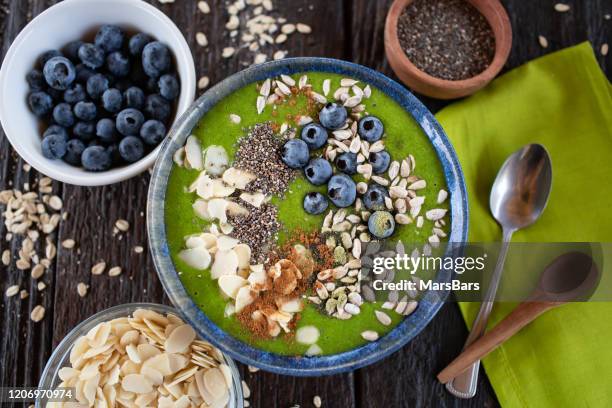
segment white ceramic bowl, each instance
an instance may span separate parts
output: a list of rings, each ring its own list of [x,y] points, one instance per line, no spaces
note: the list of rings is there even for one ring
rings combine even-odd
[[[32,20],[17,36],[5,57],[0,72],[0,121],[5,132],[14,149],[31,165],[40,172],[54,179],[71,184],[87,186],[107,185],[129,178],[140,173],[153,165],[159,151],[159,146],[137,162],[103,172],[88,172],[81,168],[69,165],[60,160],[51,160],[44,157],[41,151],[41,121],[29,111],[27,103],[28,85],[25,76],[34,67],[39,56],[48,49],[59,49],[74,40],[92,37],[102,24],[117,24],[130,33],[138,31],[147,33],[169,47],[172,51],[181,86],[173,123],[194,101],[196,80],[194,62],[187,42],[175,24],[164,14],[154,7],[140,0],[65,0],[49,8]]]

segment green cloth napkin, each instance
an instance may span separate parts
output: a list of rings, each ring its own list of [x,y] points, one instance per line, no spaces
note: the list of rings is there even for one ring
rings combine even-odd
[[[552,157],[554,179],[550,200],[542,218],[531,227],[515,234],[513,241],[554,242],[612,242],[612,215],[610,211],[612,200],[612,88],[597,63],[589,43],[582,44],[539,58],[504,75],[475,95],[445,108],[437,116],[456,149],[466,179],[470,209],[469,239],[473,242],[501,241],[501,230],[491,216],[488,207],[489,189],[496,174],[506,157],[525,144],[536,142],[545,145]],[[612,303],[573,303],[547,312],[483,360],[485,368],[502,407],[612,407]],[[499,304],[494,307],[489,327],[500,321],[515,305]],[[460,308],[470,326],[479,308],[479,303],[461,303]]]

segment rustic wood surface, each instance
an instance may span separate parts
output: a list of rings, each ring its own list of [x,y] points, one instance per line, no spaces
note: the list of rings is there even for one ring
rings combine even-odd
[[[147,249],[144,214],[149,176],[144,174],[125,182],[101,188],[86,188],[54,183],[54,193],[62,197],[68,217],[52,237],[58,248],[58,254],[51,267],[41,279],[48,287],[40,292],[29,273],[16,270],[14,263],[8,267],[0,266],[2,296],[0,312],[0,386],[36,386],[45,363],[53,349],[68,331],[80,321],[94,313],[114,305],[138,301],[168,303],[157,277]],[[481,376],[478,394],[472,401],[452,398],[435,379],[435,374],[460,351],[467,332],[456,304],[447,304],[425,330],[403,349],[382,362],[349,374],[308,379],[287,377],[262,372],[250,373],[241,365],[241,372],[252,390],[251,407],[267,407],[312,406],[313,396],[320,395],[326,407],[369,407],[498,406],[497,400],[485,376]],[[276,7],[291,21],[301,21],[314,27],[310,36],[292,36],[285,47],[291,55],[326,56],[350,60],[376,69],[393,77],[384,56],[383,37],[384,18],[390,1],[356,0],[276,0]],[[599,55],[599,46],[610,39],[612,21],[603,19],[606,13],[612,13],[612,3],[605,0],[567,0],[573,9],[564,15],[553,10],[554,0],[504,0],[514,31],[514,44],[506,70],[547,53],[588,39],[594,44],[602,68],[610,76],[610,58]],[[221,51],[226,41],[223,28],[226,19],[221,0],[208,1],[213,11],[209,16],[198,13],[195,0],[178,0],[173,4],[161,4],[155,0],[154,4],[171,17],[183,32],[193,51],[198,75],[208,75],[214,84],[251,61],[235,59],[221,60]],[[39,0],[1,0],[0,5],[0,44],[4,55],[15,37],[28,21],[56,2]],[[23,161],[12,150],[3,133],[0,137],[0,190],[35,182],[39,176],[34,170],[25,171]],[[120,277],[92,276],[89,271],[93,264],[104,259],[109,266],[120,265],[124,272]],[[6,298],[3,294],[7,287],[16,283],[29,292],[28,299]],[[119,218],[127,219],[132,224],[128,233],[113,236],[113,223]],[[48,310],[43,321],[35,323],[30,320],[30,310],[40,303]],[[196,45],[195,34],[199,30],[207,33],[211,45],[205,49]],[[91,286],[86,298],[77,297],[76,286],[79,281]],[[76,240],[78,250],[63,250],[59,243],[68,238]],[[0,250],[10,248],[15,256],[19,246],[18,239],[9,244],[1,239]],[[434,112],[446,103],[422,98]],[[538,33],[547,37],[550,46],[544,50],[537,42]],[[145,253],[136,254],[132,248],[138,245],[145,247]],[[0,236],[4,237],[6,232],[3,223],[0,227]]]

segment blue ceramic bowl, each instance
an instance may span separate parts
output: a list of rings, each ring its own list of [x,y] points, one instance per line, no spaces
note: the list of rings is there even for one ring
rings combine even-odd
[[[414,313],[408,317],[389,333],[378,340],[344,353],[313,357],[300,357],[284,356],[260,350],[232,337],[214,324],[189,296],[182,284],[171,258],[166,238],[164,207],[168,178],[173,165],[173,153],[182,146],[200,119],[214,106],[232,93],[248,84],[284,74],[291,74],[308,71],[328,72],[355,78],[384,92],[410,113],[430,140],[437,154],[444,171],[449,192],[451,225],[449,242],[466,242],[468,226],[468,208],[466,190],[462,171],[454,150],[436,119],[416,97],[402,86],[378,72],[356,64],[333,59],[308,57],[286,59],[257,65],[233,75],[211,88],[198,99],[177,122],[162,145],[153,173],[149,190],[147,219],[149,242],[156,269],[166,292],[174,305],[197,331],[203,337],[232,357],[244,363],[281,374],[301,376],[317,376],[349,371],[378,361],[399,349],[419,333],[430,322],[442,305],[439,294],[427,293]],[[440,281],[450,281],[452,271],[442,269],[436,278]]]

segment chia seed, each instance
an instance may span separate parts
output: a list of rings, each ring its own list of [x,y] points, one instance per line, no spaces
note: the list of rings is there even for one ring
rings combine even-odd
[[[257,179],[248,184],[247,190],[253,192],[260,191],[267,195],[275,195],[282,196],[286,190],[289,184],[296,176],[296,172],[284,164],[281,158],[280,151],[286,139],[276,136],[270,123],[256,124],[245,137],[241,138],[238,142],[238,147],[235,156],[235,167],[249,172],[257,176]]]
[[[229,216],[229,222],[235,227],[230,235],[249,246],[252,252],[251,259],[258,263],[264,263],[271,246],[273,239],[281,226],[278,220],[278,210],[276,206],[269,204],[264,204],[259,209],[244,202],[240,202],[249,210],[249,215],[235,216]]]
[[[398,21],[398,34],[400,45],[412,63],[421,70],[435,77],[448,80],[458,80],[470,78],[484,71],[492,62],[495,50],[495,38],[490,26],[482,14],[465,0],[414,0],[402,12]]]

